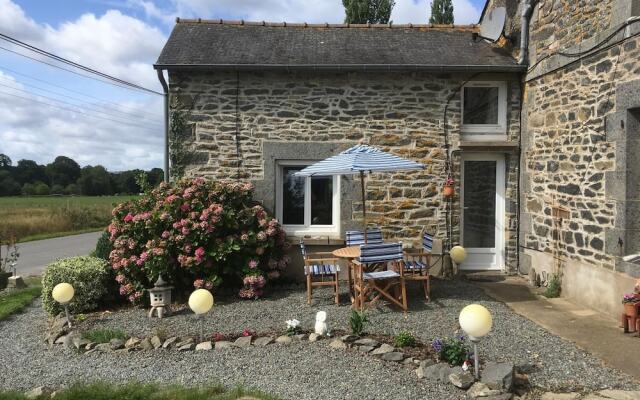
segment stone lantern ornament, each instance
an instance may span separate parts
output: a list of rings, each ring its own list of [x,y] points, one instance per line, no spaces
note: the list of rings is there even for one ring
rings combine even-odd
[[[153,288],[149,290],[151,308],[149,314],[149,318],[152,318],[155,311],[158,318],[162,319],[165,314],[170,315],[171,295],[171,291],[173,287],[168,285],[160,275]]]

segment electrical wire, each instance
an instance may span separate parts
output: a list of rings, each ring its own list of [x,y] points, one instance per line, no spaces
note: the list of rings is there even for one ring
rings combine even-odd
[[[111,104],[124,109],[128,108],[137,112],[157,117],[163,118],[162,114],[148,111],[144,111],[136,110],[130,106],[128,106],[91,95],[60,85],[51,82],[26,74],[20,72],[2,65],[0,65],[0,70],[29,79],[35,81],[54,87],[64,90],[68,92],[77,94],[86,98],[96,100],[102,103]],[[25,84],[24,81],[20,83]]]
[[[96,115],[89,114],[69,107],[60,106],[42,101],[35,99],[6,92],[0,90],[0,93],[17,98],[45,105],[56,108],[74,112],[83,115],[93,118],[101,119],[121,123],[127,125],[134,126],[143,129],[156,132],[157,131],[147,126],[145,126],[131,123],[100,116]]]
[[[90,73],[131,88],[158,95],[163,95],[163,93],[144,87],[140,85],[123,80],[86,66],[67,59],[19,40],[4,34],[0,33],[0,39],[4,40],[8,42],[23,48],[60,62]]]
[[[137,123],[138,121],[133,120],[129,118],[123,117],[102,111],[98,109],[92,108],[85,106],[78,105],[73,103],[61,100],[51,97],[31,92],[23,89],[17,88],[7,85],[0,83],[0,87],[4,87],[31,95],[36,96],[59,103],[76,107],[90,111],[99,113],[108,116],[115,118],[119,118],[118,122],[119,121],[126,122],[130,122]],[[161,127],[160,125],[155,125],[159,130]]]
[[[72,96],[67,95],[26,83],[20,82],[21,85],[30,87],[59,96],[73,100],[79,101],[88,104],[86,105],[78,105],[78,106],[87,108],[99,112],[103,112],[98,108],[89,108],[89,106],[93,106],[93,104],[89,103],[85,100]],[[158,124],[158,122],[141,116],[134,113],[122,111],[114,108],[103,106],[94,106],[97,107],[101,107],[124,115],[124,117],[117,116],[123,118],[127,118],[134,117],[141,121],[147,121],[153,124]],[[9,88],[36,96],[47,98],[56,101],[64,102],[61,100],[45,96],[35,92],[26,90],[1,83],[0,86],[8,87]],[[8,82],[15,83],[11,79],[5,78]],[[74,105],[73,103],[67,103]]]

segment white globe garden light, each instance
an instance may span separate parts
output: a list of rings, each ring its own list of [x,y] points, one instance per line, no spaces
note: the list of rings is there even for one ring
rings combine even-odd
[[[52,296],[55,301],[59,303],[64,307],[68,325],[71,329],[72,323],[68,309],[68,303],[74,298],[75,291],[72,285],[68,283],[64,282],[65,283],[60,283],[55,286],[52,291]]]
[[[479,365],[477,345],[481,338],[487,335],[491,331],[492,325],[492,317],[489,311],[484,307],[478,304],[472,304],[464,307],[459,316],[459,323],[462,329],[469,337],[474,346],[474,367],[476,380],[479,378]]]
[[[214,302],[213,296],[208,290],[204,289],[197,289],[190,295],[188,303],[190,308],[197,316],[200,321],[200,342],[204,341],[204,328],[203,323],[204,314],[210,311],[213,306]]]
[[[457,245],[459,246],[456,246],[452,247],[449,253],[451,258],[455,263],[459,265],[460,264],[466,259],[467,255],[467,253],[464,247]]]

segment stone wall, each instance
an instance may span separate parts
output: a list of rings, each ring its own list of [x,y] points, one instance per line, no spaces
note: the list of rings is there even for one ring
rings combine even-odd
[[[631,105],[620,102],[620,87],[640,80],[640,39],[632,37],[617,45],[602,46],[601,50],[585,58],[557,56],[556,51],[573,52],[592,47],[614,31],[629,15],[623,16],[624,2],[615,0],[595,0],[575,2],[555,0],[538,2],[531,23],[530,64],[534,67],[528,72],[524,99],[522,147],[522,208],[521,243],[524,247],[523,265],[550,272],[557,268],[573,269],[565,272],[565,291],[586,304],[615,315],[619,302],[619,285],[613,285],[597,299],[587,297],[588,290],[579,290],[592,284],[586,277],[602,277],[620,270],[620,257],[630,250],[626,230],[638,220],[630,221],[626,210],[629,205],[627,175],[630,168],[627,141],[629,133],[621,121]],[[590,274],[575,274],[575,268],[596,268],[604,271]],[[558,219],[553,217],[562,209],[568,211],[568,218]],[[623,38],[624,31],[613,38],[611,43]],[[640,30],[631,26],[628,36]],[[611,280],[616,282],[628,275],[628,270],[624,275]]]
[[[274,206],[275,180],[275,161],[279,159],[298,159],[319,160],[360,142],[372,144],[392,153],[425,164],[426,170],[372,175],[367,184],[369,222],[383,226],[385,238],[417,240],[423,227],[442,239],[445,235],[445,204],[441,195],[441,188],[445,178],[445,152],[442,127],[444,106],[448,97],[468,76],[464,75],[415,73],[290,73],[278,72],[252,73],[248,72],[186,73],[170,72],[171,110],[184,109],[192,128],[193,147],[197,152],[196,160],[188,169],[188,174],[212,179],[233,178],[248,179],[255,183],[258,197],[272,210]],[[359,226],[362,208],[358,186],[350,178],[343,180],[342,204],[342,231]],[[479,76],[483,80],[509,80],[508,137],[516,141],[519,133],[519,113],[520,91],[517,76]],[[449,108],[450,139],[455,151],[459,141],[460,97],[456,94]],[[511,158],[507,191],[513,204],[517,165]],[[515,246],[508,250],[510,266],[515,266]],[[457,195],[454,210],[454,226],[459,222]],[[508,243],[514,246],[514,231],[507,232]],[[459,171],[459,153],[454,153],[455,170]],[[508,206],[509,218],[513,218],[516,209]],[[239,144],[236,148],[236,129]]]

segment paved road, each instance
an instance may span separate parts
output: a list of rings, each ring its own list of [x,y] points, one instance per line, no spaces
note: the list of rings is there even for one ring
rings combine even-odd
[[[17,266],[17,271],[19,275],[25,276],[42,274],[47,264],[59,258],[81,255],[87,255],[94,249],[101,232],[88,233],[43,240],[33,241],[19,244],[19,251],[20,255]],[[6,247],[3,247],[2,254],[6,254]]]

